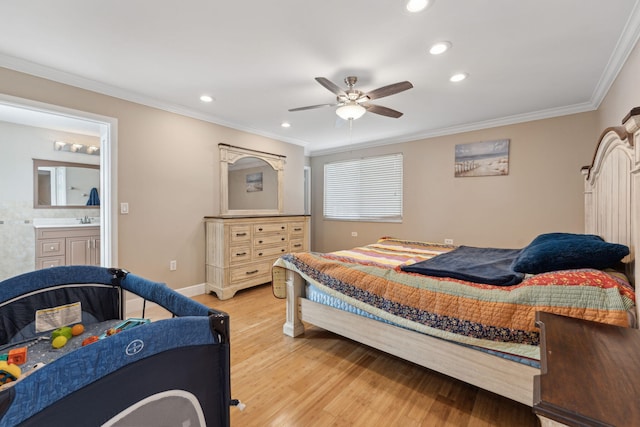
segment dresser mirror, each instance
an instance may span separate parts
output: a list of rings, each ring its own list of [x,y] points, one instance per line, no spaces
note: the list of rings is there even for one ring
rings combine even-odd
[[[222,144],[220,144],[220,174],[221,215],[228,216],[255,215],[271,215],[283,213],[283,190],[284,156]]]
[[[100,165],[33,159],[34,208],[95,208],[99,207],[100,171]]]

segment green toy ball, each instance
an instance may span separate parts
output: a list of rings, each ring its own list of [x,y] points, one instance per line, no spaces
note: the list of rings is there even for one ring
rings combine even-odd
[[[51,335],[52,340],[59,336],[64,336],[67,340],[71,339],[72,335],[72,331],[71,327],[66,326],[54,330]]]

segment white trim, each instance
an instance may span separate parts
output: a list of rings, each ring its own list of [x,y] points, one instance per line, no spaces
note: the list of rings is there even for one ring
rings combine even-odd
[[[200,284],[194,285],[178,289],[173,289],[178,293],[185,296],[190,298],[194,296],[202,295],[206,293],[205,282]],[[126,305],[125,314],[128,315],[132,313],[141,312],[143,305],[143,298],[135,297],[130,299],[126,299]],[[145,306],[145,310],[147,310],[155,307],[159,307],[157,304],[149,301],[147,301]],[[127,293],[128,296],[135,294]]]
[[[619,39],[599,81],[592,96],[592,102],[594,109],[598,108],[605,97],[635,46],[640,38],[640,3],[636,2]]]

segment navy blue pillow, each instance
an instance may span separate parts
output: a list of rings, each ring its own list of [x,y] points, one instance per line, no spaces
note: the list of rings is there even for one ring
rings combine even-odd
[[[603,269],[613,267],[623,258],[629,254],[629,248],[624,245],[608,243],[598,236],[585,234],[557,233],[540,234],[528,246],[524,248],[512,264],[513,270],[523,273],[537,274],[552,271],[585,268]]]

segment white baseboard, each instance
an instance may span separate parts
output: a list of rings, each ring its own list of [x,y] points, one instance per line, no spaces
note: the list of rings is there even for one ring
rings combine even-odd
[[[137,296],[129,299],[128,297],[135,294],[127,293],[125,305],[126,314],[127,316],[131,313],[140,312],[143,307],[143,299]],[[173,289],[177,292],[185,296],[190,297],[205,294],[205,283],[200,283],[202,284],[194,285],[178,289]],[[157,304],[147,301],[144,309],[149,309],[153,307],[157,307]]]

